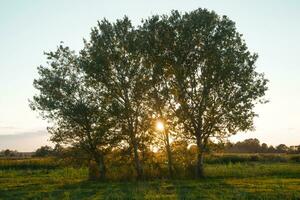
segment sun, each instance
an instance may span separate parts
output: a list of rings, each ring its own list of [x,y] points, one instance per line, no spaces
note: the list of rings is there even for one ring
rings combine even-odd
[[[157,121],[156,124],[156,130],[160,131],[164,131],[164,127],[165,129],[164,124],[162,121]]]

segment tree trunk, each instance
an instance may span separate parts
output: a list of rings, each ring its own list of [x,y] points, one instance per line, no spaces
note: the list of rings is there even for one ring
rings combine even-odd
[[[168,161],[168,165],[169,173],[170,178],[173,178],[174,175],[173,170],[173,164],[172,157],[172,153],[169,141],[169,136],[167,134],[169,133],[166,133],[166,149]]]
[[[99,178],[101,180],[105,180],[106,178],[106,168],[104,160],[104,156],[102,155],[100,155],[99,158],[99,163],[98,163],[100,175]]]
[[[104,156],[102,155],[98,155],[100,156],[95,156],[94,161],[90,162],[89,171],[89,179],[94,180],[99,180],[104,181],[106,178],[106,169],[104,161]]]
[[[89,176],[89,180],[96,180],[98,179],[100,174],[99,172],[98,165],[94,160],[90,160],[89,163],[88,170]]]
[[[135,143],[137,142],[133,142],[134,158],[135,166],[137,175],[137,179],[140,180],[142,179],[142,169],[141,164],[138,153],[138,145]]]
[[[196,173],[196,178],[203,178],[204,176],[204,151],[203,146],[200,139],[198,137],[197,139],[197,156]]]

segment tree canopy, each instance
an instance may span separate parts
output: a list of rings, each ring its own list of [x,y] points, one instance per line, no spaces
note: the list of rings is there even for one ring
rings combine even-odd
[[[78,57],[67,47],[60,45],[56,52],[46,53],[49,63],[47,67],[39,66],[38,71],[41,78],[34,80],[34,87],[39,90],[39,94],[34,96],[31,104],[31,108],[40,110],[43,117],[49,120],[54,125],[47,129],[52,135],[51,140],[54,142],[74,146],[78,146],[89,154],[91,159],[98,163],[100,167],[102,178],[105,178],[105,169],[103,157],[107,148],[111,148],[116,140],[113,123],[113,119],[108,115],[110,107],[107,103],[105,96],[101,95],[101,87],[91,87],[87,78],[81,69]]]
[[[202,173],[202,156],[210,137],[218,138],[235,134],[240,131],[245,131],[253,128],[253,118],[255,115],[253,109],[256,103],[263,101],[263,97],[267,89],[266,85],[267,81],[262,74],[255,71],[255,62],[258,55],[250,53],[241,35],[236,30],[235,23],[225,16],[221,17],[214,12],[210,12],[204,9],[199,9],[182,15],[177,11],[173,11],[170,16],[155,16],[147,20],[143,25],[143,30],[148,33],[149,38],[146,49],[147,54],[150,59],[152,64],[164,68],[164,75],[168,80],[169,89],[171,93],[172,101],[176,115],[183,127],[184,133],[195,139],[199,150],[198,167],[197,173],[200,177]]]
[[[220,16],[203,8],[187,13],[181,13],[174,11],[169,15],[153,16],[143,21],[140,26],[134,27],[127,16],[113,23],[106,20],[99,21],[96,27],[92,29],[89,40],[85,40],[85,46],[77,56],[67,47],[60,46],[56,52],[47,53],[49,61],[48,66],[38,68],[40,78],[34,81],[34,86],[40,92],[33,99],[31,108],[40,110],[45,118],[52,120],[54,126],[49,129],[52,134],[52,140],[81,147],[86,150],[97,163],[102,166],[101,174],[105,174],[103,157],[106,149],[122,147],[131,150],[137,177],[141,178],[143,174],[141,154],[155,145],[155,139],[158,135],[153,130],[153,122],[161,119],[169,130],[164,132],[168,162],[172,163],[171,148],[169,134],[173,134],[173,143],[178,138],[197,145],[197,157],[196,176],[203,176],[203,157],[208,148],[208,144],[211,139],[221,139],[240,132],[253,129],[253,119],[256,115],[253,109],[256,104],[265,102],[263,97],[267,88],[267,81],[262,74],[256,71],[255,62],[259,56],[249,51],[241,34],[237,32],[234,22],[225,16]]]

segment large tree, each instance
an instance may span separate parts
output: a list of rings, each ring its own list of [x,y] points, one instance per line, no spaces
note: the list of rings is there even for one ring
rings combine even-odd
[[[80,67],[81,59],[66,47],[60,45],[55,52],[46,53],[48,61],[48,66],[41,66],[38,68],[39,78],[34,80],[34,86],[38,92],[33,98],[31,102],[31,108],[39,111],[45,119],[49,120],[53,124],[48,129],[51,134],[51,140],[56,143],[63,144],[68,146],[79,147],[88,155],[90,159],[95,161],[98,166],[100,177],[95,178],[105,179],[106,170],[104,160],[105,153],[115,142],[116,138],[113,130],[114,122],[112,118],[108,115],[110,107],[105,96],[101,95],[102,89],[99,85],[95,88],[91,87],[85,74]]]
[[[256,115],[253,109],[257,103],[264,102],[263,97],[267,89],[266,85],[267,81],[262,74],[256,72],[255,65],[257,55],[250,52],[240,34],[236,31],[235,24],[225,16],[221,17],[204,9],[199,9],[189,13],[181,14],[174,10],[170,16],[153,16],[143,22],[141,26],[135,28],[127,17],[112,23],[105,20],[99,22],[97,27],[92,29],[90,41],[85,41],[85,46],[78,57],[67,48],[61,47],[55,52],[47,54],[50,61],[49,66],[39,68],[40,79],[35,80],[34,85],[40,93],[34,97],[32,107],[41,111],[44,117],[53,121],[54,125],[50,130],[53,135],[52,140],[75,146],[80,146],[100,165],[101,174],[106,174],[103,159],[106,149],[114,144],[116,138],[122,141],[117,144],[127,146],[132,151],[137,177],[142,178],[142,169],[141,154],[151,142],[153,118],[157,118],[165,123],[164,139],[169,163],[170,174],[172,174],[172,155],[169,134],[168,130],[176,128],[183,137],[194,141],[197,145],[197,159],[196,176],[203,176],[203,158],[209,142],[213,138],[223,138],[241,131],[253,129],[253,119]]]
[[[147,53],[146,58],[160,67],[164,68],[164,75],[168,82],[170,88],[173,106],[176,110],[176,115],[182,125],[184,132],[194,140],[198,148],[197,159],[196,176],[200,177],[203,176],[203,161],[204,155],[209,139],[213,137],[217,138],[231,135],[241,131],[245,131],[253,128],[253,119],[256,115],[253,109],[256,103],[264,102],[263,97],[267,89],[266,85],[267,81],[262,74],[255,71],[255,63],[258,55],[250,53],[241,35],[236,30],[235,23],[225,16],[220,17],[216,13],[208,11],[204,9],[198,9],[189,13],[180,14],[178,11],[173,11],[170,16],[154,16],[145,21],[142,27],[143,32],[148,35],[144,41],[144,48]]]
[[[118,122],[117,126],[122,136],[123,140],[132,150],[134,162],[138,180],[142,177],[142,165],[139,152],[142,150],[144,141],[149,137],[148,131],[150,124],[151,117],[149,115],[147,92],[151,86],[149,70],[143,66],[143,57],[140,50],[141,41],[139,31],[133,27],[129,19],[126,16],[123,20],[119,20],[115,23],[111,23],[106,20],[99,22],[97,27],[92,29],[90,41],[86,42],[85,47],[82,54],[85,59],[82,65],[87,74],[94,79],[96,83],[100,82],[105,88],[104,95],[110,97],[112,104],[112,114]]]

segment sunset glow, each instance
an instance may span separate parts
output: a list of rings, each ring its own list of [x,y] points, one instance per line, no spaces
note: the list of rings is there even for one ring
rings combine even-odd
[[[156,130],[160,131],[164,131],[164,123],[161,121],[157,121],[156,124]]]

